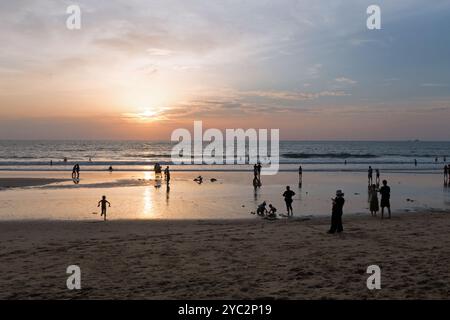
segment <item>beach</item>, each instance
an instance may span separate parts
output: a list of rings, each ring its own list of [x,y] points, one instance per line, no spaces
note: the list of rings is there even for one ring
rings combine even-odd
[[[391,220],[360,216],[344,216],[344,234],[328,235],[329,218],[296,219],[269,221],[256,219],[246,220],[164,220],[91,222],[87,221],[0,221],[0,299],[7,299],[406,299],[447,299],[450,288],[450,236],[450,215],[446,213],[422,213],[395,215]],[[82,276],[82,290],[69,291],[66,287],[66,268],[70,265],[79,265]],[[366,268],[374,263],[381,268],[381,290],[368,290],[366,286]]]
[[[281,172],[273,176],[261,176],[263,186],[255,190],[251,184],[252,172],[190,171],[174,171],[169,185],[149,171],[123,172],[81,172],[79,181],[70,179],[70,172],[34,171],[2,171],[0,179],[0,258],[0,299],[447,299],[450,289],[450,239],[447,234],[450,229],[450,188],[442,186],[441,176],[435,173],[382,172],[392,189],[392,219],[371,218],[368,208],[366,172],[304,172],[302,187],[298,186],[298,174],[294,172]],[[282,193],[289,184],[295,193],[293,205],[295,216],[269,221],[251,214],[262,201],[274,204],[280,214],[285,212]],[[345,191],[344,233],[332,235],[326,233],[330,226],[331,197],[338,188]],[[366,285],[367,269],[371,264],[381,267],[381,290],[369,290]],[[66,268],[74,264],[81,268],[81,290],[68,290]],[[102,222],[97,204],[103,194],[112,203],[108,209],[108,221]],[[205,178],[202,184],[192,181],[198,174]]]

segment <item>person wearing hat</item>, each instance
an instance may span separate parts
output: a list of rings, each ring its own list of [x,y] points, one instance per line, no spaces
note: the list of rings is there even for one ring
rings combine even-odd
[[[343,231],[342,219],[344,202],[345,204],[344,194],[341,190],[337,190],[336,192],[336,196],[332,201],[332,212],[331,225],[330,229],[328,233],[332,234],[336,232],[337,231],[339,233]]]

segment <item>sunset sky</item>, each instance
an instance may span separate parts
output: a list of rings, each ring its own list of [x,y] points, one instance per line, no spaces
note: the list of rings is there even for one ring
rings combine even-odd
[[[228,128],[279,128],[281,138],[302,140],[347,139],[399,140],[406,139],[450,140],[450,0],[434,0],[428,3],[422,0],[371,1],[351,0],[344,1],[264,0],[104,0],[98,1],[0,0],[0,139],[133,139],[168,140],[172,131],[177,128],[192,128],[192,120],[203,120],[205,127]],[[66,25],[66,8],[77,3],[82,9],[82,26],[80,30],[67,30]],[[366,29],[366,7],[375,3],[381,7],[382,30]]]

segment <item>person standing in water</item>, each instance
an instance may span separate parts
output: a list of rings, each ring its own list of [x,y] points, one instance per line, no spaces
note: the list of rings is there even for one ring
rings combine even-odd
[[[300,165],[298,170],[299,178],[299,188],[303,187],[302,186],[302,166]]]
[[[380,203],[381,207],[381,217],[383,220],[384,216],[384,208],[387,208],[389,216],[389,220],[391,217],[390,198],[390,193],[391,189],[390,188],[387,184],[387,180],[383,180],[383,185],[379,190],[379,191],[381,195],[381,199]]]
[[[295,194],[296,193],[291,190],[290,191],[290,186],[286,186],[286,190],[283,194],[284,199],[286,204],[287,212],[287,216],[293,215],[293,211],[292,204],[293,200],[292,198]]]
[[[371,166],[369,166],[368,173],[368,182],[369,186],[372,184],[373,180],[373,170]]]
[[[418,162],[417,164],[417,159],[414,159],[414,164],[416,168],[417,166]]]
[[[345,203],[344,194],[341,190],[337,190],[336,193],[336,197],[333,199],[332,197],[332,209],[331,226],[328,232],[329,234],[333,234],[337,231],[339,233],[343,232],[342,216],[343,214],[343,207]]]
[[[101,216],[104,216],[104,221],[106,221],[106,215],[107,209],[106,205],[107,203],[110,208],[111,206],[110,202],[106,200],[106,196],[102,196],[102,199],[98,202],[98,206],[99,208],[101,204]]]

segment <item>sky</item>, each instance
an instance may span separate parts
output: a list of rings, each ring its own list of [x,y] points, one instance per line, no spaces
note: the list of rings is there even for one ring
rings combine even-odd
[[[204,128],[257,128],[280,129],[281,139],[304,140],[450,140],[450,0],[437,0],[427,3],[417,0],[375,1],[355,0],[312,1],[298,0],[117,0],[82,1],[30,0],[0,0],[0,139],[80,139],[169,140],[172,131],[178,128],[192,129],[194,120],[202,120]],[[366,27],[367,7],[376,3],[381,9],[381,30],[370,30]],[[66,27],[67,9],[72,4],[81,8],[81,29],[72,31]]]

